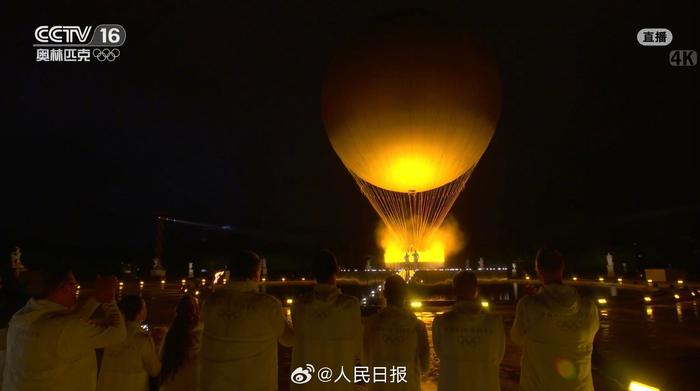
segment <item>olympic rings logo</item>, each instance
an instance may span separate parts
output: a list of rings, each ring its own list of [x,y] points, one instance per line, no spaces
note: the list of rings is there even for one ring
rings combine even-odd
[[[98,61],[103,62],[105,61],[112,62],[120,56],[120,50],[115,48],[116,49],[110,49],[105,48],[105,49],[93,49],[93,55]]]

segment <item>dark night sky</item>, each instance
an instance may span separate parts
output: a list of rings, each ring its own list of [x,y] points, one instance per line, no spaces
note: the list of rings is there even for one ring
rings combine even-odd
[[[498,58],[503,82],[503,113],[495,136],[452,212],[469,238],[468,255],[523,254],[550,238],[602,250],[640,240],[661,251],[679,241],[697,252],[699,220],[697,106],[697,68],[672,68],[668,63],[668,49],[698,49],[694,31],[697,15],[690,1],[667,2],[645,1],[616,6],[610,2],[559,2],[535,8],[525,2],[322,2],[225,2],[219,3],[150,1],[100,2],[84,8],[71,1],[55,2],[48,8],[18,10],[2,55],[2,137],[3,197],[0,229],[6,240],[89,249],[135,251],[152,246],[156,214],[273,232],[285,232],[313,237],[316,245],[372,252],[377,218],[330,147],[320,117],[320,87],[331,53],[377,18],[413,6],[462,25]],[[38,25],[119,23],[125,26],[128,38],[115,64],[35,64],[32,33]],[[675,36],[670,48],[641,47],[636,41],[636,32],[643,27],[667,27]]]

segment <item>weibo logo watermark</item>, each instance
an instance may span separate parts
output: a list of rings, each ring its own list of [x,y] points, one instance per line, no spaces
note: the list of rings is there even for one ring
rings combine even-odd
[[[292,383],[297,384],[305,384],[309,382],[313,378],[313,374],[315,370],[314,366],[310,364],[307,364],[306,367],[307,368],[301,367],[296,368],[291,374],[291,379]]]
[[[37,27],[34,32],[36,55],[36,62],[90,62],[94,59],[100,62],[112,62],[118,58],[122,52],[117,48],[122,46],[126,39],[126,32],[124,27],[118,24],[101,24],[96,27],[88,26],[69,26],[59,25],[53,26],[45,25]]]
[[[352,372],[348,371],[350,378],[345,372],[344,366],[340,367],[339,373],[335,377],[332,369],[328,367],[320,367],[317,372],[315,368],[312,364],[305,364],[307,365],[298,367],[290,374],[291,382],[299,385],[309,383],[315,376],[320,383],[336,383],[344,381],[349,384],[388,383],[394,384],[399,383],[408,383],[407,378],[407,368],[404,366],[380,367],[354,366]]]

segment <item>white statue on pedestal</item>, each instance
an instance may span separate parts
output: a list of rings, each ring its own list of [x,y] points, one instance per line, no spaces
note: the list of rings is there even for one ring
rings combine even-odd
[[[194,278],[193,262],[189,262],[188,265],[188,278]]]
[[[517,275],[517,265],[516,263],[512,263],[512,277],[516,277]]]
[[[607,263],[607,276],[610,277],[614,277],[615,275],[613,257],[611,253],[607,253],[606,257]]]
[[[479,270],[482,270],[484,267],[484,262],[483,257],[480,257],[478,262],[479,268]]]

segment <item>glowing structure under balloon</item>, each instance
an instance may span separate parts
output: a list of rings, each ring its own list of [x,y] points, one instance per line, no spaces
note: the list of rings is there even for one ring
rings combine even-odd
[[[410,31],[379,34],[352,47],[336,58],[325,79],[322,100],[323,119],[331,145],[396,240],[385,250],[394,252],[398,263],[415,251],[440,254],[444,262],[444,249],[431,241],[433,235],[444,220],[492,138],[500,113],[500,82],[496,65],[466,35],[434,30],[414,29]]]

